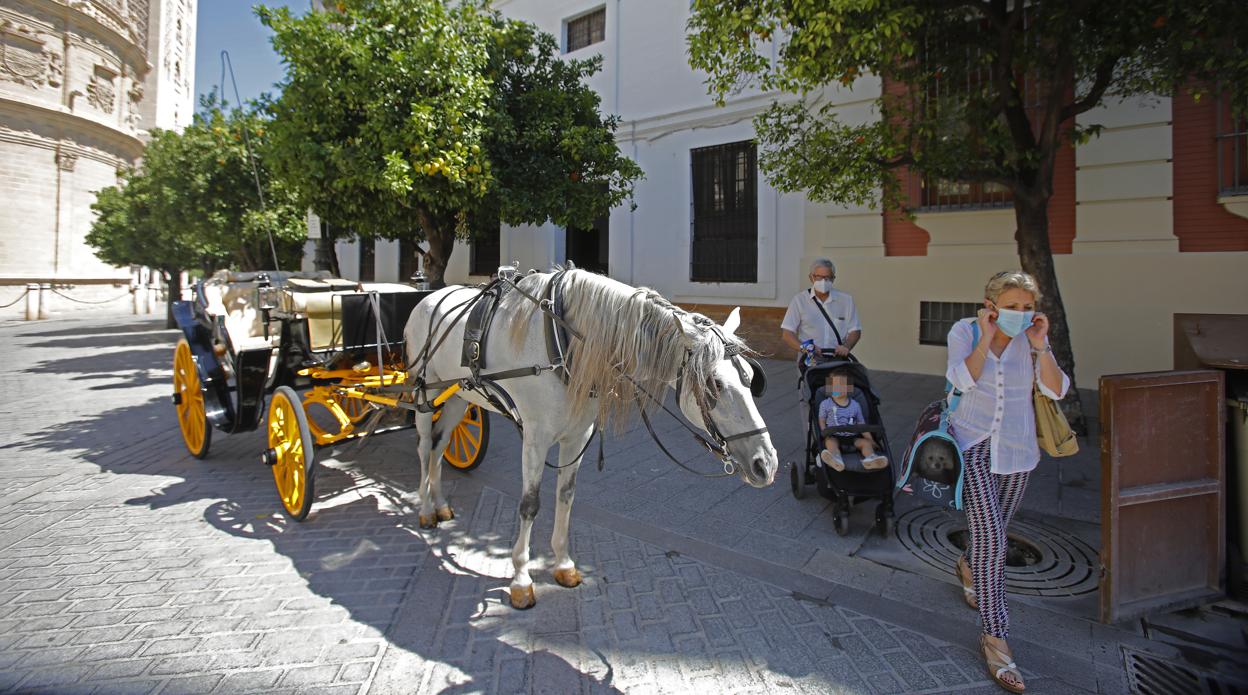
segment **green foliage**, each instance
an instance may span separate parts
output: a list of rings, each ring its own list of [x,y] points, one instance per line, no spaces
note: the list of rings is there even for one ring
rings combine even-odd
[[[159,268],[169,273],[190,268],[209,271],[224,267],[249,270],[273,267],[268,233],[272,233],[282,268],[296,268],[306,234],[302,210],[280,184],[272,183],[266,170],[258,168],[267,207],[263,210],[245,145],[250,138],[253,147],[263,145],[266,123],[255,113],[237,109],[227,114],[213,98],[205,101],[203,110],[182,133],[154,129],[140,170],[125,173],[123,185],[100,190],[93,208],[98,214],[86,241],[103,261],[119,265],[136,264]]]
[[[1080,145],[1100,132],[1096,123],[1072,127],[1073,120],[1110,98],[1169,93],[1192,79],[1199,91],[1217,83],[1240,109],[1248,105],[1248,13],[1234,0],[1115,0],[1021,3],[932,0],[695,0],[689,39],[690,63],[707,73],[707,87],[719,101],[745,87],[785,90],[799,99],[774,105],[755,122],[764,151],[759,163],[781,190],[809,190],[813,198],[855,205],[882,196],[889,207],[905,205],[893,171],[903,165],[938,179],[1003,183],[1019,197],[1038,202],[1051,194],[1053,157],[1067,139]],[[867,124],[847,123],[824,100],[837,85],[849,85],[866,74],[884,77],[894,88],[876,98],[877,122]]]
[[[465,237],[502,223],[588,226],[594,218],[628,198],[641,169],[618,152],[613,133],[618,121],[600,116],[598,96],[582,82],[599,68],[598,60],[561,60],[555,40],[526,23],[507,20],[477,2],[446,3],[441,0],[347,0],[338,4],[342,12],[312,12],[296,17],[284,8],[259,8],[260,19],[275,32],[273,42],[288,68],[280,97],[268,105],[274,115],[268,160],[298,198],[330,223],[367,237],[428,241],[437,277],[449,256],[454,235]]]

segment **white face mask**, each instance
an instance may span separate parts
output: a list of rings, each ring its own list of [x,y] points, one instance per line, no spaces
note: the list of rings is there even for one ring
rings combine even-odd
[[[829,293],[832,287],[832,281],[827,279],[818,279],[813,282],[812,287],[814,291],[821,294],[825,294]]]

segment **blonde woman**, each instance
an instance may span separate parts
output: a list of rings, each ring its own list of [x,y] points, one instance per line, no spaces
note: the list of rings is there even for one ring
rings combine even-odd
[[[1041,457],[1036,438],[1033,387],[1052,400],[1060,400],[1069,389],[1069,377],[1059,368],[1048,342],[1049,319],[1035,310],[1042,293],[1032,276],[1015,270],[995,274],[984,289],[984,304],[976,318],[956,322],[948,336],[948,381],[963,394],[957,408],[950,415],[950,426],[964,458],[963,501],[971,534],[967,550],[955,567],[968,604],[979,611],[982,629],[980,644],[990,674],[1000,686],[1018,694],[1024,691],[1024,682],[1007,643],[1009,618],[1005,595],[1006,529],[1021,501],[1030,472]],[[977,341],[973,324],[979,325]]]

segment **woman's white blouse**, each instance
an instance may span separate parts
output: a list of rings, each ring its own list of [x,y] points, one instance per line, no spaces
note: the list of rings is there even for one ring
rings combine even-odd
[[[1028,340],[1023,332],[1015,336],[998,358],[990,349],[978,382],[972,378],[964,362],[974,349],[972,318],[956,322],[947,337],[948,357],[947,379],[962,395],[956,409],[949,414],[952,434],[963,451],[990,438],[991,471],[999,475],[1033,470],[1041,457],[1036,437],[1034,407],[1032,397],[1033,383],[1038,383],[1041,393],[1050,399],[1059,400],[1065,396],[1070,384],[1069,378],[1063,371],[1061,393],[1055,393],[1040,381]]]

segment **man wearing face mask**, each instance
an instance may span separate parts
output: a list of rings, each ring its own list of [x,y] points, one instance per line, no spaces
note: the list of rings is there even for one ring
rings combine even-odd
[[[836,273],[832,260],[820,258],[811,263],[809,276],[810,288],[799,292],[790,303],[781,325],[783,343],[800,352],[802,341],[812,340],[817,349],[827,354],[842,358],[848,357],[851,351],[861,338],[861,329],[853,299],[850,294],[832,288]]]

